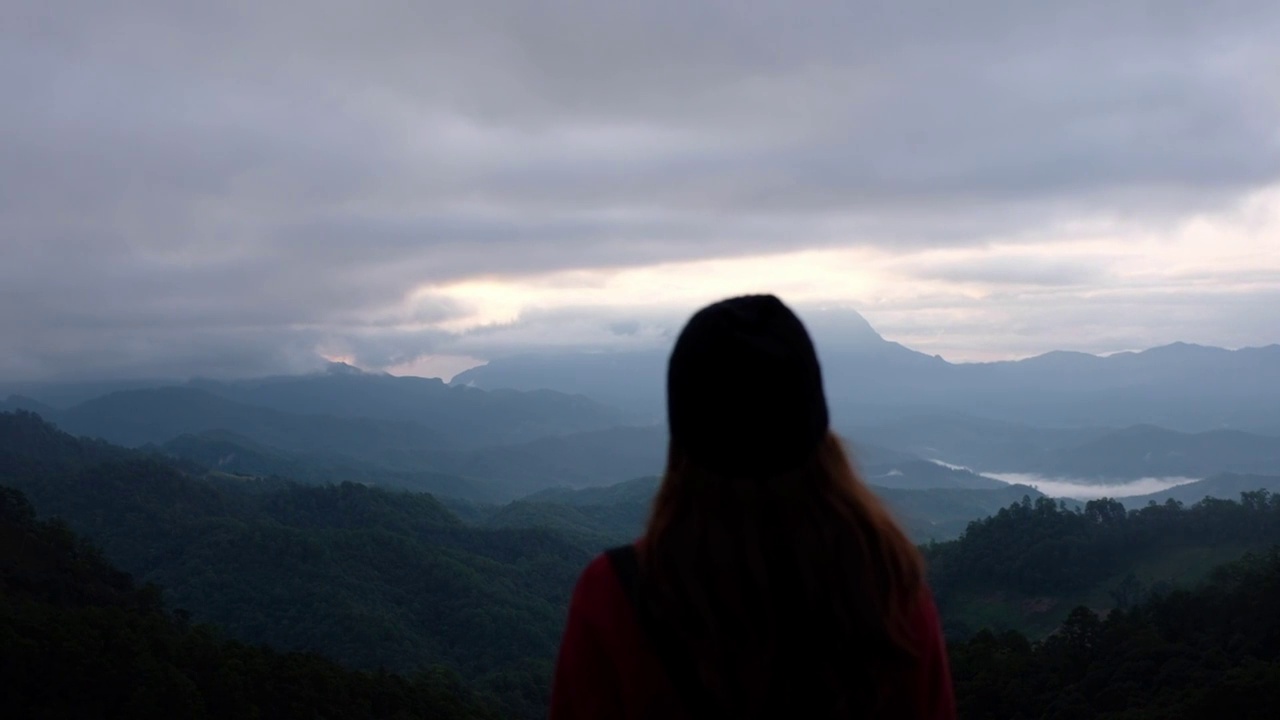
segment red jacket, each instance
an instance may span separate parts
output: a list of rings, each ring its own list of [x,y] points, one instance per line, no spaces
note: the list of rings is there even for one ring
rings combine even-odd
[[[551,696],[550,720],[653,719],[673,720],[689,717],[659,660],[643,634],[631,604],[607,556],[602,554],[587,567],[576,585],[557,662]],[[921,708],[914,717],[923,720],[954,720],[955,712],[954,698],[945,645],[932,595],[926,591],[914,614],[922,640],[918,675],[910,680]]]

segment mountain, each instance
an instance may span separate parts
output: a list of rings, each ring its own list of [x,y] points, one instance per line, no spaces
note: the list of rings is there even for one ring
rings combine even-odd
[[[892,382],[885,388],[893,393],[892,403],[908,406],[928,406],[945,411],[975,413],[998,420],[1052,427],[1158,425],[1188,433],[1230,428],[1266,434],[1280,434],[1280,345],[1232,350],[1178,343],[1138,352],[1121,353],[1103,357],[1079,353],[1055,352],[1023,360],[988,363],[964,363],[924,366],[906,376],[906,382]]]
[[[547,388],[588,395],[635,412],[654,423],[664,420],[666,364],[670,349],[663,348],[621,352],[569,352],[513,355],[491,359],[487,364],[465,371],[454,377],[451,384],[491,389],[508,388],[527,390]],[[883,338],[859,314],[846,312],[815,313],[808,321],[818,342],[827,390],[837,415],[850,405],[898,404],[892,388],[913,383],[916,376],[947,365],[940,358],[919,353]]]
[[[1104,479],[1122,479],[1148,477],[1203,477],[1220,472],[1280,474],[1280,437],[1271,437],[1231,430],[1216,430],[1198,433],[1182,433],[1148,425],[1141,425],[1113,431],[1074,447],[1056,449],[1030,468],[1033,472],[1064,477]]]
[[[861,470],[868,471],[896,464],[918,461],[920,457],[912,453],[869,442],[865,438],[843,436],[845,447],[851,461]]]
[[[457,720],[499,717],[475,692],[463,687],[445,671],[425,672],[412,679],[353,671],[311,654],[284,654],[260,646],[229,642],[211,625],[191,626],[185,612],[166,612],[160,590],[152,585],[137,587],[131,577],[104,560],[98,551],[57,521],[36,521],[36,512],[20,492],[0,486],[0,628],[5,640],[0,646],[0,713],[10,718],[101,717],[161,718],[330,717],[428,717]]]
[[[88,400],[117,392],[170,386],[176,383],[170,379],[150,379],[110,380],[93,381],[0,382],[0,396],[8,397],[11,402],[15,398],[25,401],[16,407],[8,407],[7,410],[26,409],[45,415],[44,410],[51,408],[59,409],[69,407]]]
[[[1061,428],[1046,428],[957,413],[948,414],[912,415],[887,423],[858,426],[849,430],[851,436],[900,449],[919,457],[977,469],[982,472],[1030,472],[1030,468],[1038,468],[1057,451],[1077,446],[1105,435],[1110,429],[1101,427]]]
[[[350,369],[313,376],[270,378],[229,383],[196,380],[187,385],[119,391],[59,410],[22,398],[11,398],[8,406],[35,410],[70,432],[128,446],[161,445],[167,454],[217,466],[228,472],[252,475],[279,474],[310,482],[357,481],[443,493],[478,500],[510,499],[549,485],[599,484],[660,470],[665,455],[665,436],[651,428],[621,428],[614,425],[624,416],[587,398],[548,391],[486,391],[448,386],[439,381],[363,373]]]
[[[314,483],[351,481],[423,491],[482,502],[509,501],[544,488],[600,486],[661,472],[666,462],[667,434],[664,426],[620,426],[548,435],[516,443],[477,447],[450,442],[444,435],[412,421],[318,414],[306,415],[240,402],[198,387],[170,387],[112,393],[54,413],[51,419],[70,432],[130,446],[155,445],[160,452],[233,474],[265,477],[277,475]],[[858,438],[849,444],[853,456],[873,483],[891,487],[999,487],[1000,483],[969,472],[928,463],[911,454]],[[537,403],[552,393],[488,393],[466,389],[468,396],[524,399]],[[264,381],[265,385],[299,394],[313,379]],[[381,382],[377,376],[341,375],[337,379]],[[315,410],[319,407],[296,403],[302,409]]]
[[[1176,502],[1190,505],[1208,498],[1222,499],[1239,498],[1242,494],[1263,491],[1280,495],[1280,475],[1246,475],[1225,473],[1202,480],[1174,487],[1157,493],[1120,499],[1121,503],[1130,508],[1139,508],[1154,503],[1162,505],[1171,500]]]
[[[510,503],[485,516],[480,523],[485,528],[536,528],[549,530],[575,538],[579,542],[603,549],[633,541],[642,534],[649,511],[649,502],[624,502],[597,505],[544,503],[520,500]]]
[[[494,358],[484,365],[460,373],[451,380],[450,385],[492,390],[511,389],[526,391],[549,389],[591,397],[634,413],[641,424],[654,424],[665,420],[665,375],[666,351],[647,351],[595,353],[569,352],[562,353],[524,354]]]
[[[93,399],[56,413],[51,419],[68,432],[91,437],[99,437],[120,445],[137,446],[149,443],[163,443],[180,436],[216,431],[228,431],[251,439],[255,442],[285,450],[376,461],[385,466],[415,468],[426,462],[430,452],[442,450],[447,443],[440,434],[412,423],[362,418],[294,414],[238,402],[192,387],[167,387],[119,392]]]
[[[1026,499],[970,524],[959,539],[927,546],[926,553],[934,593],[950,638],[963,638],[984,627],[997,632],[1016,630],[1040,639],[1055,631],[1070,608],[1081,605],[1103,611],[1132,602],[1135,588],[1164,589],[1199,582],[1216,566],[1280,544],[1280,495],[1245,501],[1215,500],[1184,506],[1172,502],[1127,510],[1119,501],[1101,499],[1074,508],[1049,498]]]
[[[912,540],[918,543],[952,540],[961,536],[971,522],[991,515],[1025,497],[1033,500],[1044,496],[1038,491],[1026,485],[1010,485],[1001,483],[1001,487],[988,489],[955,488],[901,489],[873,485],[872,490],[888,507]]]
[[[74,437],[26,413],[0,413],[0,483],[28,494],[32,510],[13,491],[0,490],[0,632],[0,658],[21,672],[0,673],[0,712],[27,718],[32,696],[57,678],[85,698],[131,696],[130,717],[184,716],[196,696],[213,717],[290,713],[274,703],[295,699],[301,715],[317,716],[316,702],[344,716],[393,714],[467,717],[484,712],[489,697],[502,717],[541,718],[567,603],[579,571],[606,544],[629,540],[641,525],[658,479],[651,476],[603,488],[545,490],[517,503],[477,508],[470,525],[432,496],[347,483],[312,488],[286,480],[237,477],[159,455]],[[935,596],[952,646],[967,652],[957,664],[962,707],[1010,699],[1006,690],[987,688],[994,675],[1032,667],[1086,699],[1063,695],[1076,716],[1143,717],[1132,682],[1109,693],[1074,685],[1078,668],[1135,673],[1195,693],[1209,692],[1216,672],[1234,689],[1267,677],[1269,626],[1254,615],[1271,611],[1270,570],[1249,563],[1215,576],[1212,568],[1280,543],[1280,496],[1261,494],[1184,506],[1171,501],[1130,510],[1112,499],[1069,505],[1018,487],[987,489],[952,487],[924,489],[874,488],[922,541]],[[1125,644],[1095,644],[1089,612],[1127,617],[1151,597],[1168,595],[1171,603],[1145,617],[1162,625],[1137,627]],[[1198,643],[1197,652],[1219,647],[1213,664],[1124,666],[1166,642]],[[164,589],[164,597],[183,610],[166,617],[156,589],[134,590],[69,534],[68,527],[98,545],[111,565]],[[1233,601],[1187,606],[1181,590],[1208,577]],[[10,515],[28,524],[36,513],[60,517],[48,530],[6,530]],[[1064,659],[1040,663],[1023,652],[1056,653],[1053,637],[1077,638]],[[1228,612],[1238,602],[1238,616],[1206,618],[1203,632],[1177,607]],[[48,545],[75,548],[75,561],[46,562]],[[191,621],[219,625],[233,642],[224,644],[213,630],[192,628]],[[996,641],[1010,644],[1006,654],[982,655]],[[71,694],[42,692],[38,702],[60,702]],[[202,658],[192,671],[185,652]],[[990,515],[963,523],[968,512]],[[243,644],[268,643],[276,652]],[[88,603],[84,614],[64,611]],[[211,687],[202,672],[220,678]],[[1050,693],[1036,684],[1023,691]],[[150,688],[173,689],[154,697]]]
[[[666,426],[626,426],[586,432],[546,437],[519,444],[487,447],[465,452],[438,455],[434,468],[444,473],[481,480],[493,487],[514,493],[506,499],[525,496],[539,489],[565,486],[579,488],[610,485],[637,477],[661,473],[666,464],[668,437]],[[971,473],[950,470],[931,464],[922,464],[911,455],[868,443],[850,443],[854,456],[864,467],[873,471],[889,473],[904,467],[909,471],[901,482],[937,483],[941,486],[981,486],[982,481]],[[985,482],[1000,484],[992,479]]]
[[[597,547],[547,530],[468,527],[430,495],[393,492],[352,483],[312,488],[281,480],[257,481],[193,474],[154,455],[74,438],[25,413],[0,415],[0,484],[25,492],[40,515],[56,515],[102,548],[107,558],[142,581],[163,585],[169,598],[197,621],[217,624],[238,640],[268,644],[278,649],[319,652],[351,668],[409,672],[442,663],[498,695],[508,717],[539,717],[544,711],[551,666],[572,584]]]
[[[620,411],[583,396],[540,389],[523,392],[502,389],[489,392],[462,386],[451,386],[438,379],[363,372],[337,363],[324,373],[223,382],[194,379],[189,385],[228,400],[291,414],[359,418],[417,425],[438,435],[443,443],[456,450],[524,442],[547,436],[602,429],[626,423],[632,419]]]
[[[871,488],[889,507],[911,537],[918,542],[952,539],[959,536],[971,521],[984,517],[1025,497],[1038,498],[1042,494],[1027,486],[1013,485],[920,461],[901,466],[908,472],[887,479],[902,481],[900,486],[877,485],[875,478],[870,478]],[[540,491],[503,507],[475,514],[476,520],[490,527],[545,527],[575,533],[583,537],[596,537],[601,546],[628,541],[641,534],[660,481],[659,477],[643,477],[608,486],[575,489],[555,488]],[[913,475],[917,468],[924,472]]]
[[[352,482],[389,488],[410,490],[475,501],[496,502],[508,498],[515,490],[509,491],[501,484],[428,470],[398,471],[349,459],[335,459],[304,453],[292,453],[260,444],[230,431],[215,430],[193,435],[182,435],[159,445],[146,445],[141,448],[227,474],[259,478],[282,477],[309,484],[336,484]]]
[[[859,316],[846,313],[838,324],[818,314],[807,317],[818,347],[834,421],[841,428],[895,421],[911,415],[970,413],[1014,423],[1049,426],[1121,426],[1156,424],[1187,433],[1228,428],[1280,435],[1280,345],[1232,350],[1178,343],[1142,351],[1100,356],[1071,352],[1054,352],[1022,360],[986,363],[951,363],[884,339]],[[586,353],[528,354],[497,358],[454,377],[453,384],[482,388],[553,389],[601,398],[656,421],[661,418],[667,348],[643,351]]]
[[[52,416],[56,411],[53,407],[40,402],[31,398],[15,394],[10,396],[5,400],[0,402],[0,412],[28,411],[45,416]]]
[[[1280,602],[1280,552],[1275,549],[1249,556],[1212,571],[1204,581],[1187,590],[1166,593],[1147,589],[1135,581],[1116,594],[1124,604],[1103,614],[1083,605],[1058,614],[1063,620],[1057,633],[1036,644],[1018,632],[982,632],[967,640],[948,643],[959,717],[991,720],[1027,716],[1129,720],[1156,718],[1271,718],[1280,702],[1280,619],[1274,609]]]
[[[519,497],[543,488],[562,486],[582,487],[608,484],[663,471],[666,460],[667,434],[664,427],[620,427],[542,438],[518,444],[488,447],[470,451],[440,456],[436,467],[443,472],[486,480],[510,489]]]
[[[475,502],[506,502],[549,487],[601,485],[657,471],[663,467],[666,442],[665,429],[624,427],[607,430],[549,437],[525,443],[463,451],[439,450],[423,451],[416,456],[416,469],[394,469],[378,463],[385,458],[374,454],[336,456],[345,444],[336,440],[328,454],[320,455],[281,450],[228,431],[208,431],[195,435],[183,435],[155,447],[160,453],[228,473],[257,477],[279,476],[314,484],[352,482],[419,491]]]
[[[488,392],[467,387],[453,387],[435,379],[367,373],[345,366],[334,366],[324,373],[231,381],[193,380],[183,385],[164,384],[116,390],[63,406],[22,395],[11,395],[3,406],[8,410],[24,409],[36,412],[76,431],[97,435],[128,445],[167,441],[181,434],[227,429],[265,444],[285,449],[313,444],[315,435],[331,431],[353,434],[372,432],[402,436],[411,433],[417,446],[461,450],[526,442],[542,437],[604,429],[627,423],[631,419],[624,413],[587,398],[548,390]],[[84,385],[61,393],[56,386],[44,387],[46,397],[73,397],[98,385]]]
[[[864,479],[868,484],[886,488],[902,490],[952,489],[1001,489],[1009,487],[1008,483],[986,477],[965,469],[948,467],[927,460],[909,460],[909,461],[871,466],[864,470]]]
[[[1099,427],[1047,428],[961,415],[914,416],[893,423],[855,428],[852,433],[874,442],[897,447],[924,457],[995,473],[1026,473],[1080,480],[1128,480],[1149,477],[1203,477],[1222,472],[1280,473],[1280,438],[1226,429],[1187,434],[1146,424],[1118,429]]]
[[[524,501],[546,504],[561,504],[571,506],[598,506],[631,503],[647,505],[656,493],[661,478],[656,476],[648,476],[606,486],[577,489],[565,488],[552,488],[543,490],[523,498]]]

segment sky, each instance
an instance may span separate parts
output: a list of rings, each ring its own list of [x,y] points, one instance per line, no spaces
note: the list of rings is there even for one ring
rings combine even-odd
[[[446,376],[494,356],[541,350],[612,350],[661,345],[700,304],[742,292],[775,292],[802,312],[867,320],[888,339],[957,361],[1024,357],[1056,349],[1105,353],[1183,341],[1232,347],[1280,343],[1280,43],[1280,6],[1272,0],[1082,0],[1075,3],[804,0],[539,0],[176,3],[158,0],[19,0],[6,6],[0,38],[0,380],[254,374],[308,370],[329,359],[398,372]]]

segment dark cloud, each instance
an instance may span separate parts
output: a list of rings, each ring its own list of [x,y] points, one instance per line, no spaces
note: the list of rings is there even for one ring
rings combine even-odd
[[[197,3],[51,0],[8,9],[0,35],[0,331],[0,375],[88,374],[145,362],[148,371],[237,373],[303,362],[322,346],[349,346],[378,361],[434,351],[445,337],[423,327],[466,312],[449,300],[411,298],[417,286],[461,277],[624,265],[854,243],[894,250],[964,245],[1082,217],[1118,215],[1157,223],[1220,207],[1280,179],[1279,10],[1270,0],[1041,3],[986,0],[975,2],[611,2],[486,0],[363,4],[337,1]],[[1093,281],[1088,267],[934,268],[935,275],[1050,285]]]

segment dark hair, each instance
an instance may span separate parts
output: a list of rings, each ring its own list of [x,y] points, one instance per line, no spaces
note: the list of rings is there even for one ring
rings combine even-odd
[[[829,432],[798,468],[767,476],[747,478],[712,470],[691,458],[673,443],[644,537],[638,545],[647,612],[693,662],[693,673],[717,713],[732,717],[874,717],[889,712],[899,699],[883,697],[888,677],[908,670],[914,662],[909,614],[924,585],[920,554],[857,474],[839,438]]]

